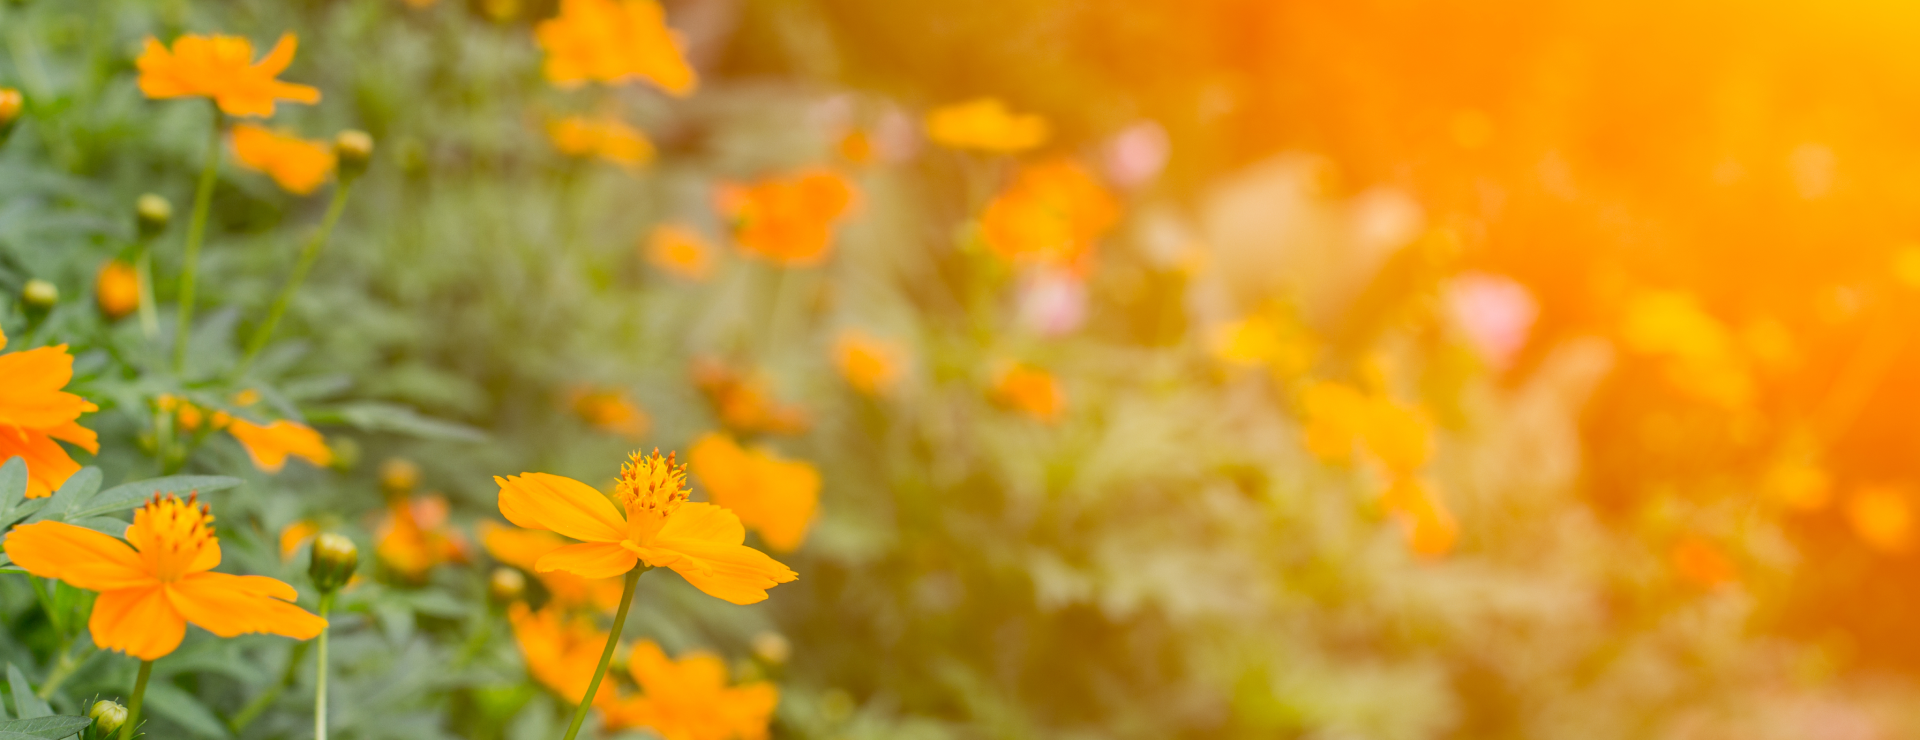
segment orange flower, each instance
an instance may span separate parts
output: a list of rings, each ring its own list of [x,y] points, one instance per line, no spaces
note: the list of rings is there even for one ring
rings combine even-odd
[[[1010,154],[1032,149],[1044,143],[1049,133],[1048,121],[1037,115],[1012,113],[1003,102],[995,98],[985,97],[934,109],[926,117],[925,126],[928,137],[936,143],[956,149],[971,149],[988,152]]]
[[[1846,515],[1857,536],[1869,546],[1883,552],[1896,554],[1906,552],[1912,545],[1914,525],[1912,507],[1904,490],[1894,486],[1868,486],[1857,491],[1848,502]]]
[[[1310,452],[1324,461],[1337,463],[1349,461],[1355,440],[1364,442],[1368,450],[1393,474],[1409,474],[1424,466],[1432,458],[1434,445],[1432,424],[1417,407],[1399,403],[1385,396],[1367,396],[1351,386],[1331,381],[1318,381],[1306,385],[1300,392],[1299,401],[1303,418],[1302,430],[1303,442]]]
[[[319,526],[311,520],[302,519],[289,524],[282,528],[278,537],[280,553],[284,562],[291,559],[298,551],[300,547],[313,538],[320,532]]]
[[[467,542],[457,531],[447,525],[449,507],[446,498],[438,495],[427,495],[410,500],[397,499],[390,502],[387,514],[376,530],[376,554],[387,567],[407,580],[417,582],[423,579],[433,566],[446,562],[467,562]]]
[[[1264,367],[1281,379],[1296,378],[1310,370],[1319,353],[1319,344],[1306,328],[1281,310],[1269,309],[1215,327],[1210,340],[1213,355],[1223,363],[1241,367]]]
[[[875,148],[871,138],[865,131],[854,129],[847,132],[837,141],[835,149],[841,158],[850,164],[863,165],[871,163],[875,157]]]
[[[547,531],[520,529],[484,521],[480,526],[482,544],[490,555],[499,562],[533,573],[545,587],[550,597],[549,606],[564,609],[593,607],[610,612],[618,608],[624,586],[618,578],[588,579],[563,571],[536,572],[536,566],[540,558],[568,544],[566,539]]]
[[[633,79],[646,79],[674,96],[685,97],[697,84],[695,72],[684,59],[680,38],[666,26],[663,8],[652,0],[562,0],[559,15],[535,26],[536,41],[547,54],[544,70],[548,80],[559,87],[576,87],[590,80],[616,85]]]
[[[698,282],[705,281],[711,274],[713,267],[713,248],[692,228],[678,224],[662,224],[654,228],[646,240],[644,250],[648,262],[661,270],[678,277]]]
[[[608,636],[606,632],[596,629],[588,618],[577,616],[570,618],[552,607],[534,612],[523,603],[514,603],[509,609],[508,615],[512,630],[526,660],[529,673],[539,682],[555,692],[568,702],[577,704],[585,695]],[[594,704],[603,704],[616,698],[612,682],[603,682],[595,693]]]
[[[624,390],[603,390],[595,391],[579,389],[574,392],[571,405],[575,413],[583,420],[600,430],[636,439],[645,435],[650,425],[650,418],[631,398]]]
[[[102,265],[96,276],[95,295],[99,309],[110,320],[116,320],[133,312],[138,306],[141,294],[139,277],[134,267],[120,260],[110,260]]]
[[[81,414],[97,410],[98,406],[63,390],[72,377],[73,358],[64,345],[0,354],[0,461],[21,456],[28,469],[27,498],[47,497],[81,467],[55,440],[69,442],[91,453],[99,451],[96,434],[76,423]],[[0,331],[0,350],[5,348],[8,338]]]
[[[282,469],[289,455],[302,458],[317,466],[331,465],[334,457],[320,434],[308,426],[287,420],[279,420],[263,427],[241,419],[232,419],[227,430],[243,445],[256,467],[265,472],[276,473]]]
[[[156,39],[149,37],[136,63],[140,73],[138,85],[147,97],[157,99],[194,96],[212,98],[227,115],[262,117],[273,116],[277,99],[314,105],[320,100],[320,92],[313,87],[282,82],[274,78],[292,62],[297,45],[295,34],[287,33],[282,36],[271,51],[256,64],[251,63],[254,52],[251,42],[243,37],[184,35],[176,39],[170,51]]]
[[[1022,363],[1012,363],[1003,368],[997,375],[991,394],[994,400],[1001,404],[1041,421],[1051,423],[1058,420],[1065,408],[1065,397],[1060,385],[1053,375],[1042,369]]]
[[[811,463],[782,459],[766,448],[744,449],[724,434],[708,433],[694,443],[689,455],[692,471],[705,489],[712,502],[737,514],[745,525],[757,532],[771,549],[783,552],[795,551],[803,542],[817,511],[821,477]]]
[[[784,266],[805,266],[821,263],[830,252],[837,222],[851,210],[855,196],[853,185],[842,175],[827,169],[815,168],[779,177],[770,177],[751,184],[723,184],[716,192],[717,210],[732,223],[734,240],[743,251]]]
[[[857,390],[868,395],[879,395],[890,389],[898,381],[904,366],[904,352],[898,345],[855,330],[847,330],[840,334],[834,345],[834,360],[843,377]]]
[[[24,104],[24,99],[20,91],[14,88],[0,87],[0,131],[4,131],[17,120]]]
[[[1711,542],[1696,536],[1689,536],[1674,545],[1669,554],[1671,565],[1681,577],[1694,584],[1706,588],[1712,588],[1734,581],[1738,575],[1735,565]]]
[[[265,576],[241,576],[211,571],[221,562],[221,552],[207,508],[191,496],[185,501],[171,495],[157,496],[135,512],[133,523],[125,529],[125,542],[92,530],[60,522],[45,521],[19,526],[6,537],[5,551],[15,564],[34,575],[61,580],[78,588],[99,592],[89,623],[94,644],[149,661],[170,654],[182,641],[188,621],[224,638],[250,633],[269,633],[300,639],[316,637],[327,622],[291,603],[298,595],[290,585]]]
[[[1115,224],[1120,216],[1117,203],[1085,169],[1069,159],[1058,159],[1023,167],[1012,184],[989,203],[981,218],[981,232],[988,249],[1010,263],[1083,271],[1089,267],[1097,239]]]
[[[298,195],[310,194],[326,181],[335,169],[336,157],[332,146],[325,142],[307,140],[250,124],[240,124],[233,127],[231,141],[238,163],[243,167],[270,175],[281,188]]]
[[[784,434],[796,434],[806,430],[810,423],[799,406],[778,403],[772,398],[765,379],[757,375],[745,375],[717,360],[697,357],[692,364],[693,383],[707,398],[722,422],[731,429],[742,433],[761,432]]]
[[[1413,476],[1398,476],[1382,496],[1382,504],[1401,524],[1410,549],[1416,554],[1426,557],[1437,557],[1450,552],[1458,538],[1458,524],[1435,489]]]
[[[556,149],[569,156],[582,157],[596,156],[632,170],[651,161],[655,153],[654,147],[644,134],[615,117],[607,116],[591,119],[579,116],[569,116],[549,121],[548,134]]]
[[[719,656],[702,651],[690,651],[677,660],[669,658],[653,640],[643,640],[635,646],[628,660],[629,670],[643,694],[603,705],[609,729],[648,728],[666,740],[764,740],[768,735],[768,722],[778,703],[778,688],[763,680],[727,687],[727,668]]]
[[[756,603],[767,598],[766,589],[798,578],[795,572],[762,553],[742,545],[746,532],[735,514],[714,504],[687,501],[684,466],[675,466],[672,457],[644,456],[636,451],[622,469],[614,496],[625,512],[594,488],[564,477],[539,472],[494,479],[500,486],[499,508],[504,516],[517,526],[553,531],[581,542],[549,552],[536,563],[535,572],[562,570],[587,578],[606,578],[621,575],[641,564],[671,568],[702,592],[736,604]]]

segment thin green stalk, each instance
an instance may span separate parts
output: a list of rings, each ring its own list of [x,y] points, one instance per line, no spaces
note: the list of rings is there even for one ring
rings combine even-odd
[[[319,227],[303,247],[298,262],[271,307],[267,318],[255,328],[245,353],[234,372],[235,377],[243,376],[267,343],[295,293],[326,243],[343,210],[353,184],[351,180],[344,180],[335,188],[331,201]]]
[[[62,650],[47,679],[34,693],[43,700],[50,699],[58,689],[92,654],[92,648],[84,650],[80,653],[80,657],[75,657],[70,646]]]
[[[144,695],[152,669],[152,661],[143,659],[139,669],[134,689],[127,706],[128,712],[127,717],[119,732],[119,740],[131,740],[134,736],[135,729],[139,722]]]
[[[140,241],[136,264],[139,286],[138,316],[143,335],[150,341],[157,337],[158,327],[157,313],[155,309],[152,283],[151,256],[151,240],[143,237]]]
[[[315,740],[327,740],[327,689],[328,667],[328,639],[331,625],[322,629],[317,641],[316,689],[315,710]],[[318,614],[323,620],[327,619],[333,596],[332,592],[324,592],[320,598],[318,609]]]
[[[267,690],[258,695],[233,716],[228,722],[229,727],[234,734],[238,735],[255,719],[282,694],[286,687],[294,681],[298,667],[311,643],[307,642],[300,642],[295,644],[279,681]]]
[[[216,107],[213,112],[209,142],[197,188],[185,246],[178,300],[178,315],[175,339],[174,370],[176,374],[184,373],[194,306],[198,258],[203,239],[219,162],[220,138],[223,127],[224,115]]]
[[[581,698],[563,740],[574,740],[578,734],[609,665],[623,628],[640,575],[651,568],[643,565],[638,565],[627,573],[624,579],[622,598],[603,652],[590,684]]]

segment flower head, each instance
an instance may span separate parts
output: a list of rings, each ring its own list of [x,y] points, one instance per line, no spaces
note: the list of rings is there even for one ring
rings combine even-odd
[[[840,334],[833,347],[834,362],[841,374],[852,387],[867,395],[878,395],[890,390],[898,381],[905,367],[905,351],[897,345],[856,330],[847,330]]]
[[[562,0],[559,15],[535,26],[536,41],[547,54],[544,71],[548,80],[559,87],[576,87],[590,81],[615,84],[643,78],[675,96],[687,96],[697,85],[696,73],[683,57],[682,42],[666,25],[664,11],[655,0]]]
[[[929,139],[947,147],[1008,154],[1029,150],[1043,144],[1049,135],[1048,122],[1040,116],[1031,114],[1014,114],[1000,99],[985,97],[934,109],[926,117],[925,128]]]
[[[714,259],[714,248],[692,228],[679,224],[661,224],[652,230],[644,242],[644,251],[647,261],[655,267],[674,276],[697,282],[704,282],[712,274]]]
[[[1043,369],[1022,363],[1012,363],[1001,369],[996,376],[990,395],[998,403],[1038,420],[1049,423],[1057,421],[1065,410],[1065,396],[1056,377]]]
[[[139,87],[147,97],[158,99],[195,96],[212,98],[225,114],[236,116],[270,117],[278,100],[312,104],[320,100],[320,92],[313,87],[282,82],[275,78],[292,62],[297,45],[295,34],[287,33],[282,36],[271,51],[256,64],[252,62],[254,50],[251,42],[243,37],[218,35],[206,36],[188,34],[177,38],[171,50],[150,36],[136,64],[140,72]]]
[[[650,427],[650,419],[626,391],[617,389],[591,390],[581,388],[574,391],[571,402],[572,410],[584,421],[600,430],[634,439],[644,436]]]
[[[539,558],[535,572],[563,570],[588,578],[606,578],[620,575],[640,565],[670,568],[705,593],[739,605],[765,600],[767,588],[798,578],[792,570],[744,544],[745,530],[735,513],[713,504],[688,501],[685,467],[655,452],[651,456],[635,452],[623,467],[612,500],[591,487],[572,479],[544,473],[527,473],[494,480],[500,486],[499,509],[509,521],[524,528],[549,530],[582,542],[561,547]]]
[[[433,566],[446,562],[466,562],[468,547],[466,539],[448,524],[449,505],[444,496],[428,495],[409,500],[395,499],[389,505],[387,514],[376,529],[377,544],[374,551],[381,563],[408,581],[421,581]]]
[[[138,274],[132,265],[120,260],[110,260],[102,265],[96,276],[95,287],[95,298],[100,311],[110,320],[116,320],[133,312],[139,305],[141,290]]]
[[[1068,159],[1057,159],[1023,167],[1012,184],[990,202],[981,216],[981,233],[987,247],[1000,258],[1017,265],[1036,265],[1080,271],[1089,268],[1097,240],[1119,220],[1119,206],[1108,192],[1080,165]]]
[[[717,210],[732,223],[734,241],[745,253],[786,266],[807,266],[823,262],[830,252],[837,224],[852,208],[855,198],[854,186],[843,176],[831,170],[816,168],[745,184],[724,184],[716,191]]]
[[[1713,588],[1738,580],[1738,571],[1734,563],[1713,542],[1698,536],[1688,536],[1676,543],[1669,552],[1670,563],[1677,573],[1687,581],[1703,588]]]
[[[1459,526],[1436,489],[1415,477],[1404,474],[1395,478],[1381,498],[1382,506],[1399,521],[1409,548],[1417,555],[1430,558],[1442,556],[1451,551],[1458,538]]]
[[[0,87],[0,129],[9,126],[17,120],[23,108],[24,99],[20,91],[14,88]]]
[[[805,410],[795,405],[778,402],[773,396],[766,379],[761,375],[741,372],[716,359],[696,357],[692,369],[693,383],[705,396],[722,422],[731,429],[742,433],[761,432],[784,434],[795,434],[805,431],[809,425]]]
[[[1212,354],[1223,363],[1234,366],[1263,368],[1282,379],[1296,378],[1310,370],[1319,353],[1319,344],[1305,326],[1281,308],[1275,307],[1249,314],[1241,319],[1216,326],[1211,335]]]
[[[583,616],[569,616],[551,607],[534,612],[525,603],[515,603],[509,609],[508,615],[512,630],[534,679],[558,694],[569,703],[578,703],[585,695],[608,636],[606,632],[595,628],[591,620]],[[594,703],[601,704],[616,698],[613,684],[605,681],[595,693]]]
[[[635,169],[651,161],[655,154],[655,148],[642,132],[611,116],[592,118],[568,116],[549,121],[547,132],[556,149],[569,156],[580,157],[597,156],[629,170]]]
[[[650,639],[636,644],[628,660],[629,670],[642,694],[602,705],[610,728],[645,727],[667,740],[765,740],[770,717],[778,702],[778,689],[763,680],[728,687],[726,665],[719,656],[701,651],[688,652],[677,659],[670,658]]]
[[[237,161],[243,167],[270,175],[281,188],[298,195],[310,194],[326,181],[333,172],[337,162],[334,150],[327,142],[307,140],[251,124],[237,124],[232,131],[232,144]]]
[[[179,644],[189,622],[225,638],[250,633],[270,633],[304,640],[320,633],[326,621],[290,603],[298,594],[289,584],[263,576],[240,576],[211,571],[222,561],[209,510],[192,495],[185,500],[170,495],[156,496],[135,512],[133,523],[125,531],[125,541],[88,529],[60,522],[45,521],[15,527],[5,540],[5,552],[18,566],[37,576],[62,580],[75,587],[100,592],[88,624],[95,644],[150,661],[171,653]]]
[[[300,457],[317,466],[327,466],[333,462],[333,454],[319,433],[306,425],[287,420],[278,420],[264,426],[241,419],[231,419],[226,430],[243,445],[257,469],[270,473],[276,473],[283,469],[288,456]]]
[[[771,549],[790,553],[802,544],[817,511],[821,478],[814,466],[807,462],[783,459],[765,448],[745,449],[722,433],[708,433],[695,442],[689,453],[692,471],[714,503],[733,511],[745,525],[757,532]]]
[[[0,354],[0,461],[21,456],[28,468],[27,498],[45,498],[81,468],[57,441],[66,441],[92,453],[98,450],[97,435],[76,423],[81,414],[99,409],[95,404],[63,390],[72,377],[73,358],[65,344]],[[0,333],[0,350],[7,344],[4,333]]]
[[[497,561],[535,574],[548,592],[550,606],[562,609],[594,608],[610,612],[618,608],[623,586],[617,577],[590,579],[559,570],[537,572],[536,566],[541,557],[569,544],[567,540],[549,531],[514,528],[484,521],[479,527],[483,547]]]

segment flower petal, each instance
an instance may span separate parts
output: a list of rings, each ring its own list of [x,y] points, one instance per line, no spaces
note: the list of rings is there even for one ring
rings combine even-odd
[[[737,517],[728,510],[707,503],[688,503],[681,506],[668,520],[649,547],[643,549],[641,556],[651,565],[672,568],[697,588],[710,595],[736,604],[756,603],[767,598],[766,588],[797,579],[797,573],[762,552],[742,545],[744,530]]]
[[[296,34],[286,31],[277,41],[275,45],[254,67],[254,71],[267,77],[275,77],[290,65],[295,55],[298,43]]]
[[[538,572],[564,571],[586,578],[595,579],[619,576],[633,569],[638,564],[638,557],[620,544],[612,543],[589,542],[560,547],[540,557],[534,569]]]
[[[626,521],[611,500],[590,486],[562,476],[543,473],[524,473],[519,476],[495,477],[495,482],[501,487],[498,504],[501,512],[512,523],[525,528],[550,530],[573,539],[589,542],[617,542],[625,538]]]
[[[172,604],[185,619],[224,638],[250,633],[268,633],[306,640],[317,635],[326,627],[327,621],[283,599],[295,599],[296,593],[292,587],[275,579],[262,576],[242,576],[212,572],[189,574],[167,585],[166,594]]]
[[[34,575],[62,580],[78,588],[103,592],[143,587],[159,583],[146,569],[139,555],[126,543],[100,532],[60,522],[46,521],[15,527],[5,540],[5,553],[18,565]]]
[[[166,597],[167,587],[156,582],[139,588],[103,591],[96,600],[88,624],[94,643],[102,648],[120,651],[142,660],[154,660],[169,654],[177,648],[185,634],[185,620]]]

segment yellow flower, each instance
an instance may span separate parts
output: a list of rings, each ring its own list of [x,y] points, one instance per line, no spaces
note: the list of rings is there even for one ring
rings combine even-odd
[[[1329,381],[1315,381],[1302,388],[1299,397],[1303,418],[1302,432],[1304,446],[1314,455],[1325,462],[1340,463],[1350,460],[1354,443],[1364,428],[1369,402],[1357,389],[1345,384]]]
[[[664,11],[655,0],[562,0],[559,15],[535,26],[536,41],[547,54],[544,69],[547,80],[560,87],[576,87],[589,81],[616,84],[635,79],[646,79],[672,95],[683,97],[694,89],[697,82],[694,70],[684,59],[680,38],[666,26]]]
[[[670,658],[652,640],[643,640],[635,646],[628,660],[629,670],[642,694],[602,705],[609,729],[648,728],[665,740],[765,740],[768,735],[768,724],[778,701],[778,689],[768,682],[758,681],[728,687],[726,665],[718,656],[700,651],[685,653],[678,660]]]
[[[571,405],[575,413],[584,421],[600,430],[634,439],[644,436],[650,427],[650,418],[625,391],[616,389],[602,390],[590,390],[582,388],[574,391]]]
[[[1896,554],[1906,552],[1912,543],[1914,525],[1912,508],[1905,491],[1896,486],[1866,486],[1856,492],[1848,503],[1846,515],[1857,536],[1872,548],[1883,552]]]
[[[618,577],[589,579],[564,571],[536,572],[536,565],[542,557],[568,544],[567,540],[551,532],[509,527],[484,521],[479,527],[482,544],[490,555],[499,562],[533,573],[545,587],[550,597],[549,608],[572,609],[591,607],[610,612],[618,608],[624,586]]]
[[[787,266],[807,266],[822,263],[830,253],[837,224],[853,207],[855,196],[854,186],[842,175],[827,169],[815,168],[744,184],[723,184],[716,191],[717,210],[731,222],[734,241],[745,253]]]
[[[24,99],[19,90],[7,87],[0,87],[0,132],[4,130],[17,120],[23,108]]]
[[[661,224],[651,231],[644,243],[644,251],[647,261],[658,269],[681,278],[697,282],[704,282],[712,274],[714,259],[714,249],[698,232],[687,226],[679,224]]]
[[[1090,267],[1098,238],[1119,220],[1119,205],[1081,165],[1063,158],[1023,167],[1012,184],[989,203],[981,217],[981,233],[987,247],[1000,258],[1017,265],[1034,265],[1083,272]]]
[[[1723,323],[1700,307],[1692,295],[1671,291],[1646,291],[1633,296],[1627,303],[1621,331],[1623,342],[1634,352],[1666,358],[1666,376],[1674,388],[1692,397],[1727,408],[1743,408],[1751,404],[1756,388],[1733,332]]]
[[[72,377],[73,358],[65,344],[0,354],[0,462],[17,456],[24,460],[28,473],[27,498],[47,497],[81,467],[56,440],[68,442],[91,452],[98,452],[97,435],[76,422],[81,414],[99,409],[95,404],[63,390]],[[0,332],[0,349],[4,349],[8,339]]]
[[[176,39],[171,50],[150,36],[136,64],[140,72],[138,85],[147,97],[157,99],[194,96],[211,98],[227,115],[266,117],[273,115],[277,99],[313,105],[320,100],[320,92],[313,87],[282,82],[275,78],[292,62],[297,45],[295,34],[283,34],[273,49],[256,64],[252,63],[254,50],[251,42],[243,37],[184,35]]]
[[[291,603],[298,595],[290,585],[265,576],[241,576],[211,571],[222,562],[209,511],[191,496],[184,502],[170,495],[156,497],[135,512],[134,522],[125,529],[125,542],[92,530],[60,522],[45,521],[16,527],[5,540],[5,551],[17,566],[36,576],[61,580],[77,588],[99,592],[88,624],[94,644],[149,661],[168,655],[181,643],[188,621],[224,638],[251,633],[271,633],[303,640],[318,635],[327,622]]]
[[[288,456],[300,457],[317,466],[326,466],[332,463],[333,455],[320,434],[308,426],[287,420],[278,420],[263,426],[240,419],[231,419],[226,429],[247,451],[254,465],[263,472],[278,473],[284,466]]]
[[[821,483],[820,474],[809,462],[783,459],[765,448],[744,449],[724,434],[708,433],[696,441],[690,450],[689,461],[693,473],[705,489],[711,502],[734,512],[746,526],[757,532],[772,550],[790,552],[801,546],[816,514]]]
[[[980,98],[934,109],[926,116],[925,129],[930,140],[947,147],[1010,154],[1028,150],[1043,144],[1049,135],[1048,121],[1037,115],[1012,113],[1002,101],[994,98]]]
[[[837,337],[833,350],[835,363],[844,379],[857,390],[868,395],[879,395],[889,391],[898,381],[905,366],[904,351],[898,344],[880,339],[856,330],[845,330]]]
[[[611,116],[592,118],[569,116],[549,121],[548,134],[556,149],[569,156],[582,157],[597,156],[632,171],[651,161],[655,153],[654,147],[642,132]]]
[[[1284,319],[1276,309],[1250,314],[1242,319],[1217,326],[1212,333],[1211,346],[1214,356],[1222,362],[1234,366],[1267,368],[1276,376],[1284,379],[1297,377],[1309,371],[1319,352],[1318,344],[1309,332],[1297,322]]]
[[[532,676],[569,703],[578,703],[584,697],[609,634],[595,628],[591,620],[583,616],[569,617],[557,609],[549,608],[534,612],[525,603],[513,603],[508,612],[510,625]],[[595,693],[594,703],[599,706],[616,698],[613,683],[603,682]]]
[[[110,320],[116,320],[131,313],[138,307],[140,299],[140,281],[133,266],[119,260],[110,260],[102,265],[96,275],[95,286],[95,298],[101,313]]]
[[[500,487],[499,508],[508,521],[525,528],[549,530],[583,542],[549,552],[536,563],[535,572],[562,570],[587,578],[606,578],[621,575],[640,565],[671,568],[702,592],[736,604],[756,603],[767,598],[766,588],[797,579],[796,573],[766,555],[743,545],[745,531],[736,514],[713,504],[686,501],[685,466],[676,466],[671,457],[634,453],[623,467],[615,494],[621,508],[593,488],[572,479],[540,472],[494,479]]]
[[[1424,557],[1439,557],[1451,551],[1458,538],[1458,524],[1434,488],[1413,476],[1404,475],[1396,477],[1382,497],[1382,506],[1400,522],[1409,547],[1415,553]]]
[[[706,397],[723,423],[732,430],[745,433],[762,432],[781,434],[796,434],[806,430],[810,424],[804,410],[795,405],[779,403],[772,396],[764,377],[742,373],[715,359],[702,357],[694,360],[691,371],[694,384]]]
[[[1042,422],[1053,423],[1061,417],[1065,408],[1065,397],[1061,386],[1052,374],[1037,367],[1021,363],[1009,363],[997,373],[990,396],[997,402]]]
[[[232,143],[237,162],[243,167],[270,175],[281,188],[298,195],[309,195],[328,179],[336,167],[336,156],[332,147],[325,142],[307,140],[250,124],[239,124],[232,128]]]
[[[376,554],[382,563],[406,580],[416,582],[423,580],[433,566],[446,562],[467,562],[467,542],[458,532],[447,524],[449,505],[443,496],[429,495],[410,500],[396,499],[390,502],[387,514],[376,529]]]

